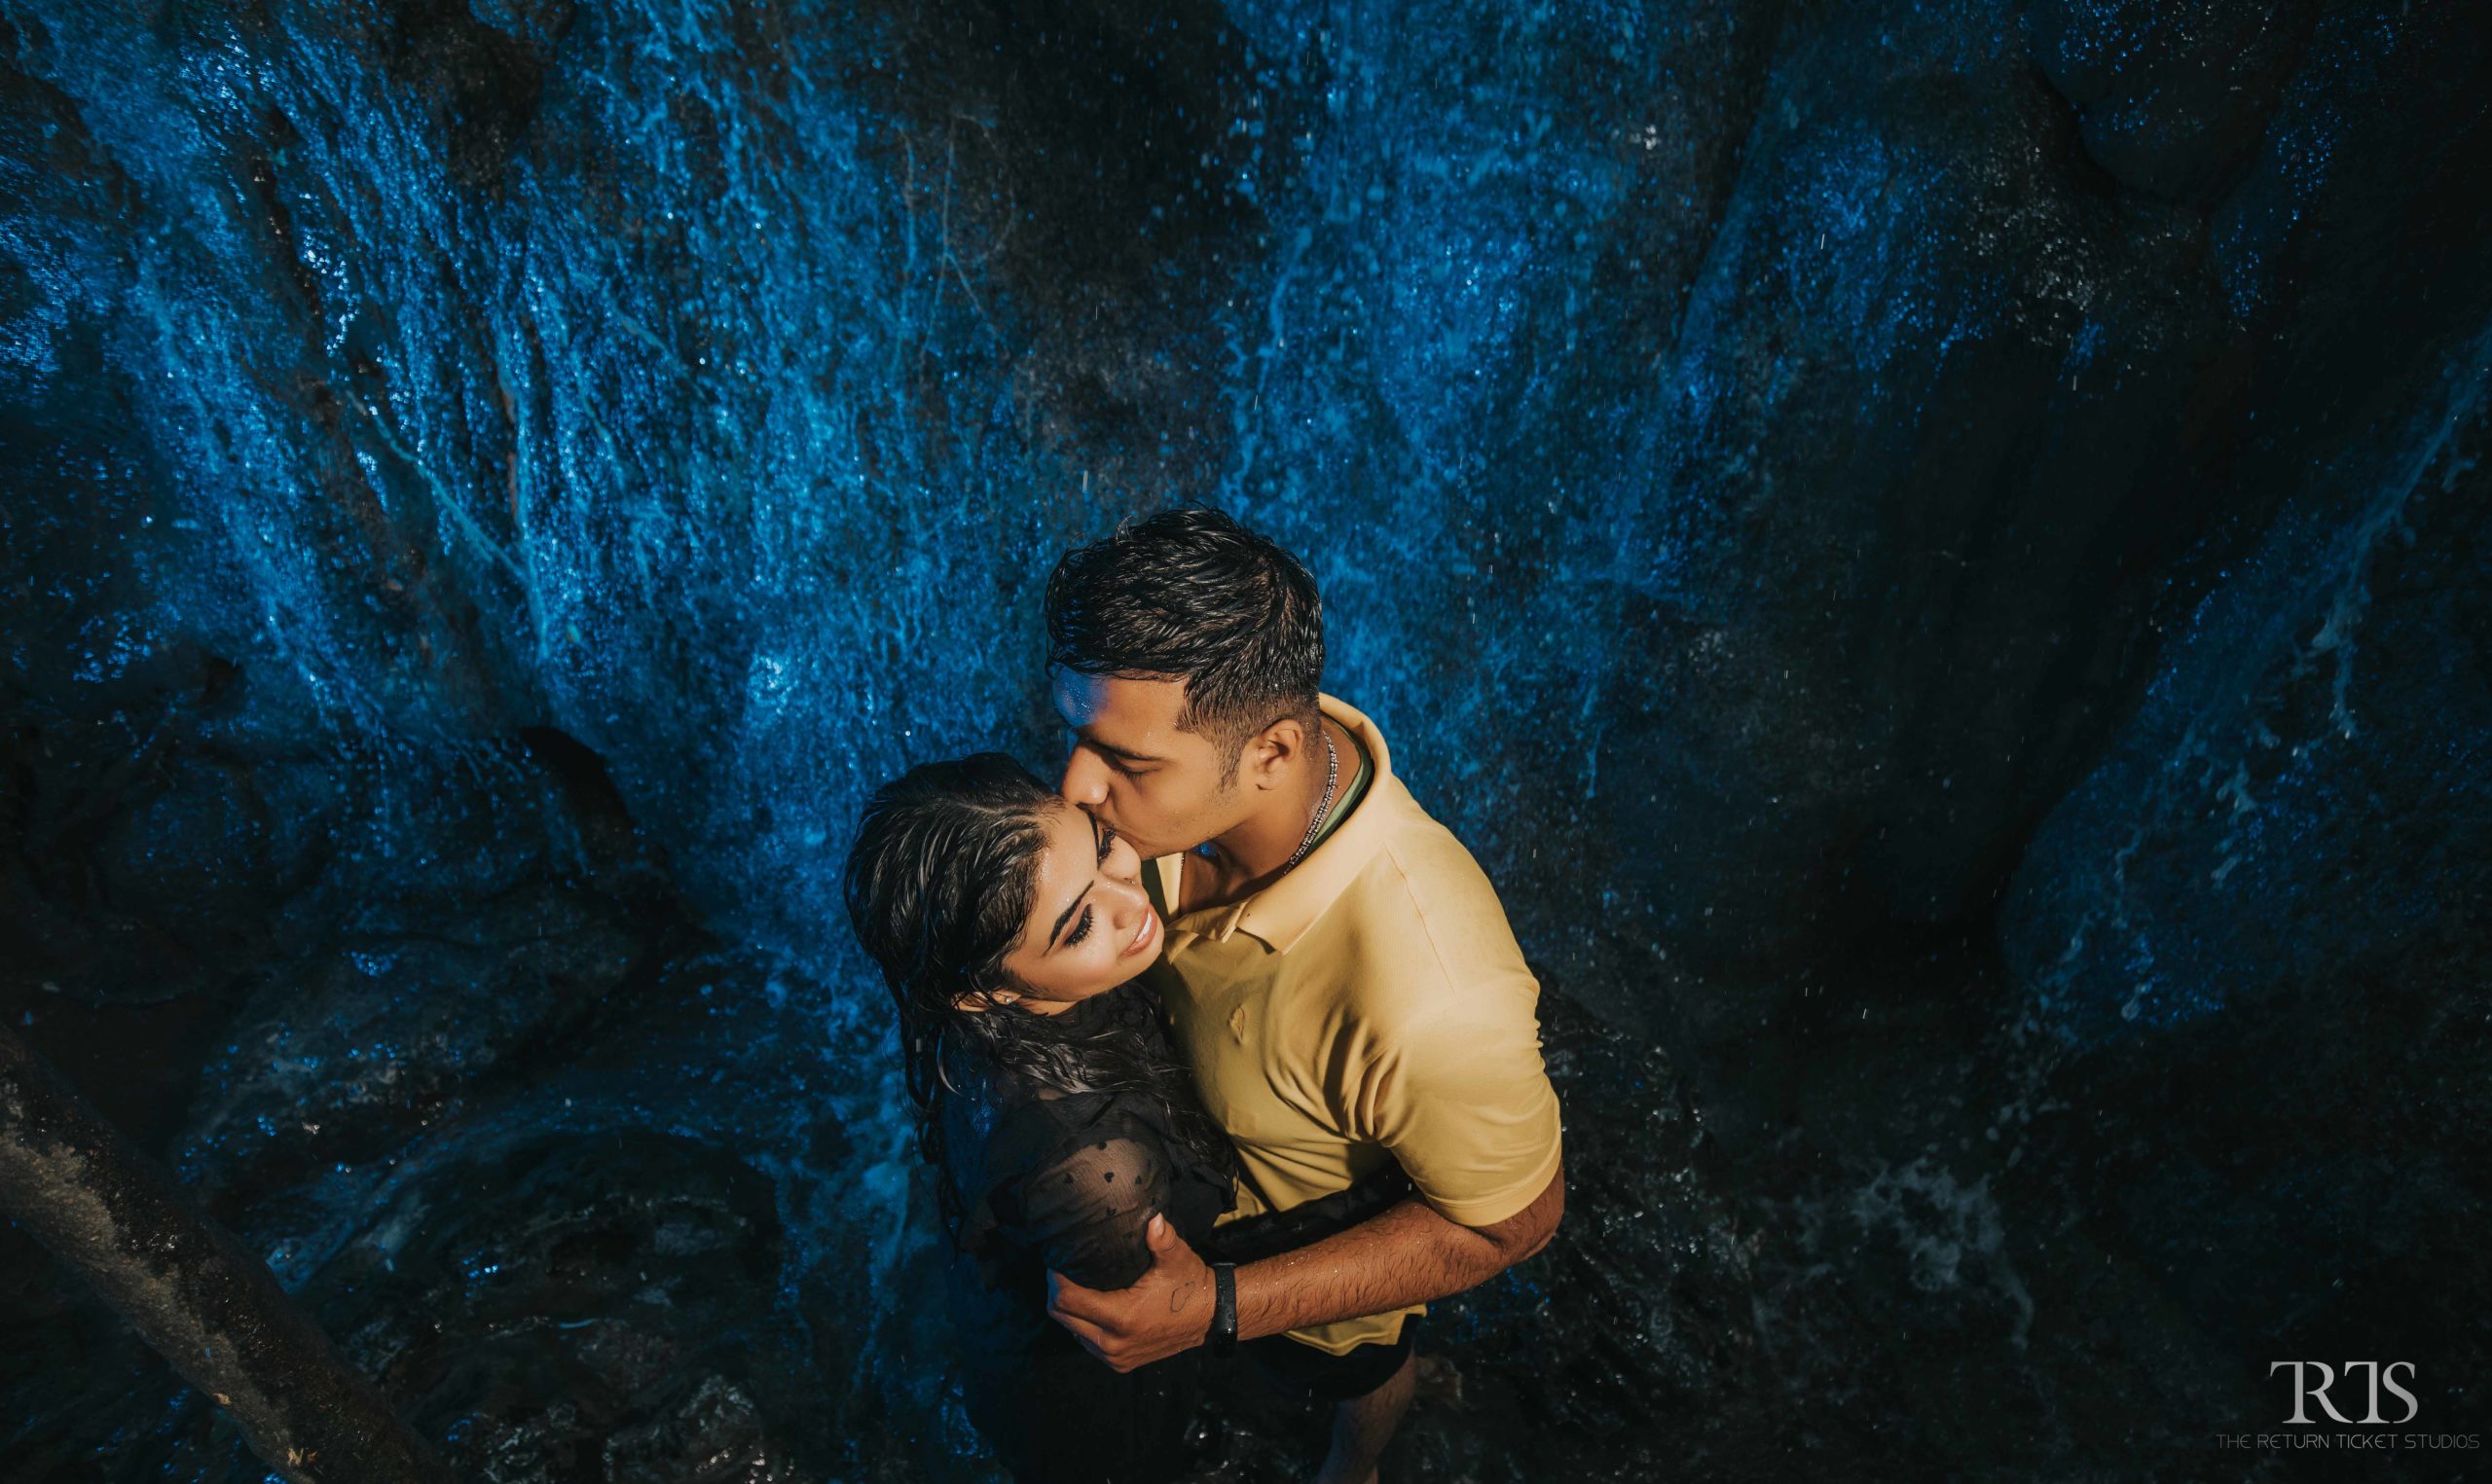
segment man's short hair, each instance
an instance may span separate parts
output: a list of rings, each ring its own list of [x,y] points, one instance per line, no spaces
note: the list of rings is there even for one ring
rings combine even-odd
[[[1105,538],[1066,554],[1049,578],[1044,601],[1051,664],[1089,675],[1182,679],[1186,689],[1179,728],[1209,738],[1226,756],[1225,784],[1249,740],[1285,715],[1314,726],[1324,661],[1321,603],[1312,576],[1289,552],[1215,508],[1184,506],[1129,522]]]

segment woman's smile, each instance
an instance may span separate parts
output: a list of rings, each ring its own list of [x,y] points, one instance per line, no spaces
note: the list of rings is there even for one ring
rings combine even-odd
[[[1119,956],[1120,959],[1151,952],[1156,948],[1161,932],[1160,924],[1155,911],[1145,910],[1141,926],[1131,941]]]

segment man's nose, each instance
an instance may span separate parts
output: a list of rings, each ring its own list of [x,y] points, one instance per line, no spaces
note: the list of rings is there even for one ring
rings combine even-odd
[[[1059,791],[1069,801],[1084,809],[1094,808],[1105,802],[1107,795],[1107,769],[1086,745],[1077,744],[1068,757]]]

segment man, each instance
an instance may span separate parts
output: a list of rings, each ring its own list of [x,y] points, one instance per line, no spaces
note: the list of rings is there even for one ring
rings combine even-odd
[[[1293,1249],[1229,1267],[1206,1262],[1154,1219],[1153,1268],[1129,1289],[1095,1292],[1051,1274],[1051,1313],[1106,1362],[1125,1371],[1196,1346],[1242,1344],[1275,1378],[1338,1405],[1320,1484],[1368,1482],[1413,1392],[1413,1327],[1426,1302],[1467,1290],[1540,1249],[1561,1218],[1563,1192],[1558,1108],[1539,1053],[1536,988],[1491,887],[1464,848],[1411,798],[1374,723],[1320,690],[1324,649],[1319,597],[1310,575],[1286,552],[1215,510],[1156,514],[1064,558],[1046,593],[1052,698],[1075,738],[1061,791],[1134,844],[1166,924],[1166,950],[1151,972],[1206,1104],[1240,1149],[1239,1233],[1279,1231]]]

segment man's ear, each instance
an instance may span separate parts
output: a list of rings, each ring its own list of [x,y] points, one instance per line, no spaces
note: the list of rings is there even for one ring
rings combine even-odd
[[[1266,789],[1277,786],[1288,765],[1302,754],[1309,742],[1306,729],[1296,717],[1283,717],[1248,741],[1239,770],[1252,778],[1256,787]]]

